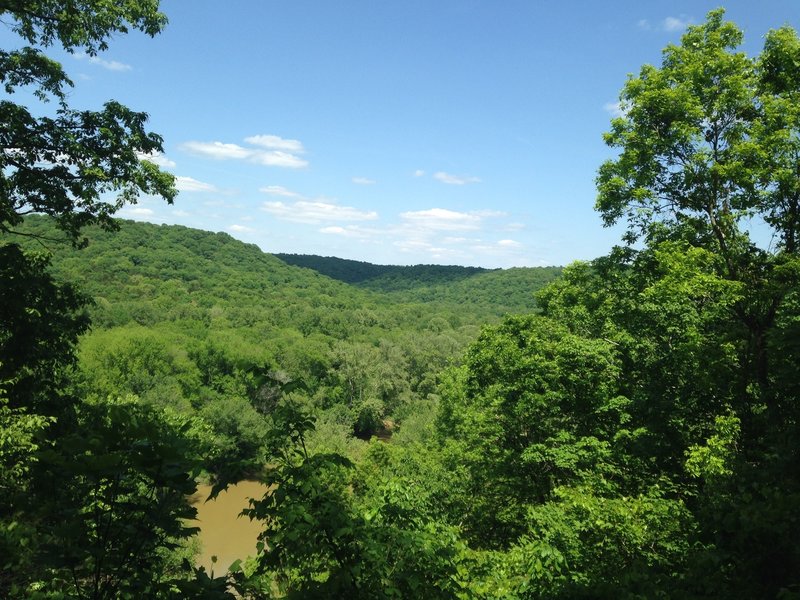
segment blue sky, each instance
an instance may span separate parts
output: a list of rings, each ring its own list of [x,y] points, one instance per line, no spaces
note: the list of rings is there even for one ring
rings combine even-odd
[[[312,253],[389,264],[439,263],[495,267],[558,265],[602,255],[619,240],[620,230],[604,229],[594,209],[596,169],[612,153],[601,141],[625,78],[645,63],[658,64],[663,46],[677,41],[688,23],[698,23],[719,1],[620,1],[424,0],[384,1],[164,0],[161,5],[171,24],[154,40],[137,33],[115,39],[107,52],[93,59],[57,53],[76,83],[71,100],[76,107],[94,107],[112,98],[150,114],[151,128],[164,137],[164,154],[154,159],[176,175],[181,193],[172,207],[152,197],[122,211],[119,216],[225,232],[270,252]],[[757,54],[768,30],[787,23],[800,29],[800,3],[795,0],[739,0],[725,4],[727,16],[745,30],[745,51]]]

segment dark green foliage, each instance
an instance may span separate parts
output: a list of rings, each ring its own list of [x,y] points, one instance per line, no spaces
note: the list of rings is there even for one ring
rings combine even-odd
[[[346,283],[367,285],[371,288],[390,291],[423,285],[450,283],[464,279],[488,270],[483,268],[434,265],[418,265],[406,267],[391,265],[377,265],[365,262],[323,256],[279,253],[274,255],[288,264],[314,270],[326,276]]]
[[[427,265],[402,266],[378,265],[329,257],[277,254],[286,263],[311,269],[334,279],[354,284],[361,288],[388,294],[397,302],[410,302],[440,303],[446,306],[457,305],[471,313],[482,314],[487,319],[493,316],[501,316],[508,313],[531,312],[536,306],[530,291],[538,290],[558,277],[561,271],[560,267],[514,268],[503,270],[492,270],[470,267]]]
[[[169,590],[163,555],[156,551],[176,547],[176,541],[187,537],[195,531],[186,521],[194,516],[195,509],[189,506],[186,497],[197,489],[193,478],[199,473],[204,440],[192,431],[192,421],[162,414],[129,398],[82,402],[77,408],[73,424],[65,431],[62,425],[54,427],[59,437],[51,447],[41,451],[33,472],[36,482],[29,495],[30,511],[39,522],[40,533],[37,539],[36,570],[27,574],[34,584],[54,592],[59,590],[74,597],[105,598],[156,596]]]
[[[57,284],[47,270],[49,261],[43,254],[25,253],[17,244],[0,245],[0,383],[13,407],[37,408],[51,415],[57,407],[40,405],[55,403],[59,388],[64,385],[63,367],[71,363],[78,336],[87,330],[89,322],[85,312],[86,300],[70,284]]]
[[[71,82],[59,63],[45,56],[44,49],[57,44],[68,52],[81,51],[93,55],[107,48],[109,37],[135,28],[153,36],[167,23],[155,0],[14,1],[0,2],[1,22],[19,35],[29,46],[0,50],[0,77],[6,96],[0,103],[0,424],[0,594],[5,598],[133,598],[174,596],[177,589],[170,580],[190,577],[192,568],[176,569],[169,553],[194,531],[183,522],[194,515],[187,501],[208,446],[203,424],[140,404],[136,398],[98,398],[80,395],[73,378],[78,337],[88,329],[87,299],[51,274],[45,254],[22,250],[16,242],[38,235],[19,231],[30,212],[52,216],[50,241],[57,237],[81,246],[81,228],[92,223],[114,230],[113,213],[126,203],[134,203],[140,193],[158,195],[171,202],[175,195],[174,177],[140,157],[161,151],[161,137],[146,130],[147,115],[110,100],[99,110],[76,110],[69,106]],[[14,93],[25,90],[33,100],[28,107],[13,101]],[[150,370],[150,356],[141,352],[141,365]],[[199,588],[211,588],[198,578]]]

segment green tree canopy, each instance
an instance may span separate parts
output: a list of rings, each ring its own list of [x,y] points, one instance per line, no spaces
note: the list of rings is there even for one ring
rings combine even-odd
[[[110,100],[100,111],[71,109],[68,103],[68,89],[74,85],[59,63],[47,57],[42,49],[57,43],[70,52],[81,51],[94,55],[107,48],[109,39],[116,33],[126,33],[130,27],[154,36],[166,23],[166,17],[158,11],[158,0],[128,0],[112,3],[101,0],[56,2],[52,0],[25,2],[11,0],[0,2],[0,17],[30,46],[0,51],[0,81],[9,95],[25,88],[44,104],[55,100],[54,111],[43,105],[39,111],[7,99],[0,101],[0,232],[12,231],[26,213],[45,213],[56,217],[61,227],[75,243],[78,239],[80,228],[93,222],[113,229],[112,214],[126,203],[135,202],[140,193],[158,195],[171,202],[176,194],[173,176],[162,171],[145,157],[162,151],[162,137],[145,130],[147,115]]]

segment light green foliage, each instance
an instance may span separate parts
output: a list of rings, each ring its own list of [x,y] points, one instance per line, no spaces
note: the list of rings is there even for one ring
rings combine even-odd
[[[574,335],[556,323],[540,317],[512,317],[496,328],[486,329],[467,354],[464,367],[442,391],[439,431],[449,440],[447,451],[452,461],[463,464],[468,474],[462,493],[471,495],[472,500],[463,518],[467,529],[475,541],[484,544],[505,544],[523,530],[523,516],[528,503],[546,501],[555,486],[580,480],[597,465],[607,464],[613,452],[612,443],[615,429],[627,419],[625,399],[618,399],[617,381],[619,366],[611,344]]]
[[[305,438],[313,429],[313,420],[293,403],[285,401],[275,410],[275,426],[271,436],[272,463],[265,482],[275,487],[244,513],[264,521],[263,545],[258,558],[258,592],[267,597],[306,598],[410,598],[458,598],[463,590],[457,565],[462,548],[454,529],[430,519],[424,500],[400,481],[387,475],[369,483],[361,499],[352,492],[353,463],[337,454],[311,454],[306,450]]]
[[[136,395],[145,400],[160,404],[180,407],[188,402],[184,397],[191,380],[191,365],[172,351],[165,336],[141,327],[129,327],[110,331],[103,331],[86,338],[81,346],[80,362],[85,381],[83,385],[87,392],[93,392],[103,396],[122,392]]]
[[[368,435],[382,428],[382,419],[390,414],[410,398],[410,386],[406,375],[407,367],[405,355],[399,347],[382,339],[377,345],[344,341],[336,343],[332,350],[333,377],[337,384],[333,392],[333,397],[347,405],[353,415],[355,434]]]
[[[732,414],[716,417],[714,433],[707,441],[705,445],[694,445],[688,449],[686,459],[686,469],[692,477],[711,479],[732,475],[733,473],[731,462],[735,454],[735,445],[740,432],[741,420]]]
[[[554,598],[616,598],[669,597],[672,580],[676,572],[685,567],[685,562],[690,553],[690,540],[694,526],[689,512],[679,499],[671,499],[657,487],[637,496],[617,495],[609,497],[588,487],[558,488],[552,501],[531,508],[529,515],[529,531],[515,551],[526,553],[537,550],[540,557],[556,564],[550,573],[541,573],[531,583],[531,589],[520,596],[534,598],[544,594]]]
[[[753,62],[742,53],[734,51],[741,42],[742,34],[733,24],[724,22],[722,9],[709,13],[707,23],[690,27],[678,46],[671,45],[664,50],[662,68],[645,65],[639,75],[628,80],[620,96],[624,115],[612,121],[612,131],[605,135],[608,145],[621,148],[621,156],[603,163],[598,176],[598,208],[607,224],[626,219],[632,240],[641,235],[653,240],[662,230],[654,225],[661,223],[690,231],[696,236],[713,235],[709,241],[726,254],[743,242],[736,225],[749,212],[757,200],[756,187],[758,174],[748,167],[751,151],[749,133],[755,110],[754,102],[755,86]]]

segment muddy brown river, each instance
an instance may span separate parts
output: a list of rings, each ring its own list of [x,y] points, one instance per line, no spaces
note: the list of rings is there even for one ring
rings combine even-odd
[[[246,517],[238,517],[243,508],[247,508],[249,498],[261,498],[267,488],[258,481],[242,481],[219,494],[215,501],[205,502],[211,490],[211,486],[203,484],[198,485],[198,492],[191,499],[198,512],[196,526],[200,528],[199,536],[202,548],[196,564],[205,567],[209,574],[212,569],[216,575],[222,575],[235,560],[243,559],[255,554],[257,537],[261,530],[261,524]],[[217,556],[217,563],[212,563],[211,556]]]

